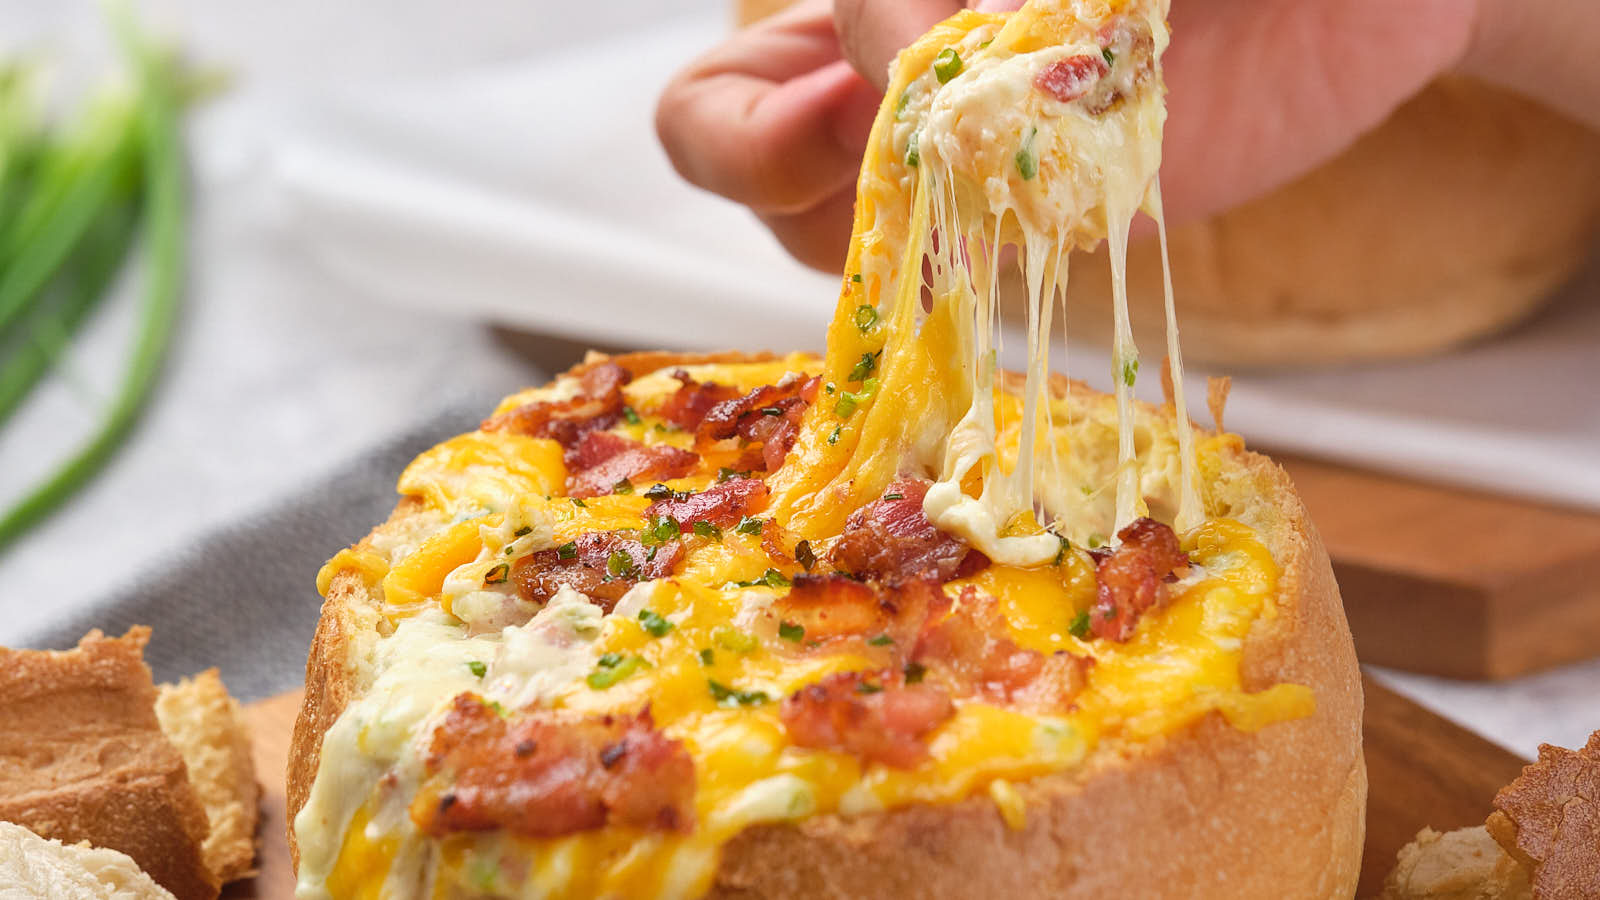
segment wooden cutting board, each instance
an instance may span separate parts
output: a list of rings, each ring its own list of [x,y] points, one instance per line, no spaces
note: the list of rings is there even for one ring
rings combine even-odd
[[[1493,793],[1519,774],[1524,761],[1507,751],[1367,679],[1366,684],[1365,744],[1370,784],[1365,855],[1360,896],[1375,894],[1393,863],[1397,851],[1425,824],[1441,830],[1481,823],[1488,814]],[[258,877],[229,886],[223,897],[285,900],[292,896],[294,883],[286,841],[286,812],[283,782],[290,734],[299,703],[298,691],[245,707],[254,736],[256,769],[265,787]]]
[[[1600,654],[1600,515],[1556,508],[1291,457],[1277,457],[1290,474],[1328,548],[1362,662],[1457,678],[1506,678]]]

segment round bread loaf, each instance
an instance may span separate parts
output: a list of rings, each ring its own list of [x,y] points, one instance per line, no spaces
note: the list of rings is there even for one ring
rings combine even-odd
[[[1240,666],[1243,690],[1252,694],[1285,683],[1308,686],[1315,700],[1314,713],[1246,731],[1209,712],[1190,725],[1142,742],[1105,742],[1073,770],[1017,783],[1025,818],[1008,821],[984,791],[952,804],[921,804],[850,816],[823,813],[792,823],[751,826],[723,846],[710,897],[727,898],[891,897],[1034,897],[1349,898],[1356,884],[1363,845],[1366,781],[1361,745],[1361,687],[1354,651],[1326,552],[1288,478],[1278,466],[1227,437],[1202,465],[1207,516],[1233,518],[1251,527],[1278,565],[1271,612],[1256,619],[1244,641]],[[346,707],[364,693],[383,620],[378,593],[359,572],[347,569],[333,575],[307,666],[305,701],[293,737],[288,777],[289,820],[293,823],[317,776],[323,738]],[[733,354],[692,356],[652,353],[610,358],[636,375],[679,365],[761,359]],[[357,550],[393,541],[426,515],[424,500],[408,496]],[[1172,410],[1141,405],[1140,428],[1171,428]],[[1093,404],[1109,404],[1111,399],[1059,378],[1052,387]],[[1083,450],[1115,457],[1114,436],[1106,435],[1107,446]]]
[[[1338,157],[1292,183],[1207,220],[1169,231],[1172,275],[1186,359],[1230,366],[1304,366],[1434,353],[1502,330],[1533,313],[1591,255],[1600,218],[1600,136],[1520,95],[1454,76],[1435,82]],[[1073,261],[1069,325],[1077,335],[1099,341],[1109,334],[1110,262],[1102,251]],[[1132,314],[1142,340],[1159,342],[1164,312],[1159,245],[1151,237],[1130,246],[1127,274]]]

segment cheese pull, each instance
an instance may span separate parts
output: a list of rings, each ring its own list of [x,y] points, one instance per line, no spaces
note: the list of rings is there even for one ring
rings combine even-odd
[[[856,217],[841,297],[829,335],[826,377],[841,399],[811,409],[797,453],[774,479],[776,515],[791,528],[814,539],[838,533],[844,514],[879,494],[897,473],[920,470],[938,476],[923,509],[936,526],[966,539],[994,560],[1040,566],[1055,558],[1059,544],[1045,529],[1065,535],[1089,518],[1083,494],[1063,489],[1062,458],[1073,450],[1056,439],[1049,382],[1053,312],[1067,281],[1070,252],[1110,242],[1116,327],[1112,373],[1120,415],[1111,534],[1145,513],[1131,407],[1140,362],[1129,324],[1124,271],[1128,229],[1137,210],[1162,215],[1157,181],[1164,111],[1159,59],[1168,42],[1165,1],[1132,0],[1124,3],[1029,3],[1012,16],[959,12],[901,53],[870,138],[858,187]],[[997,294],[999,269],[1013,260],[1022,268],[1028,361],[1019,409],[1004,402],[997,362],[1002,320]],[[1169,339],[1182,451],[1177,523],[1186,531],[1204,518],[1193,482],[1193,443],[1182,403],[1182,374],[1175,318],[1169,315]]]

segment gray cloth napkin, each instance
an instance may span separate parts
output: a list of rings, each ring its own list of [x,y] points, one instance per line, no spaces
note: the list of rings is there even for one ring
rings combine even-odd
[[[450,404],[444,411],[384,442],[317,483],[248,520],[237,522],[154,566],[130,586],[115,591],[78,614],[23,637],[21,647],[68,649],[93,627],[115,636],[140,623],[153,629],[146,656],[157,682],[173,681],[215,665],[233,696],[247,702],[301,686],[306,655],[321,610],[314,579],[321,565],[336,552],[361,538],[388,515],[397,500],[395,483],[403,467],[420,452],[450,436],[474,428],[494,400],[483,398]]]

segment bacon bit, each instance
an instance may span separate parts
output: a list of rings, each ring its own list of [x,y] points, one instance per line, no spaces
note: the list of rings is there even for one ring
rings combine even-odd
[[[707,412],[696,430],[696,445],[702,448],[712,443],[737,437],[761,447],[760,466],[755,466],[754,456],[740,462],[753,470],[774,471],[780,466],[798,436],[800,421],[805,411],[815,399],[821,378],[789,377],[777,384],[759,387],[744,396],[719,402]]]
[[[1064,711],[1083,687],[1092,659],[1060,651],[1050,656],[1019,646],[1007,636],[1006,623],[995,600],[967,587],[952,614],[927,629],[911,657],[944,679],[956,696],[979,694],[994,700],[1044,711]]]
[[[504,719],[480,697],[463,692],[435,730],[426,762],[428,778],[409,812],[421,830],[437,838],[449,833],[505,829],[527,837],[550,838],[612,825],[683,833],[693,829],[694,764],[683,744],[656,731],[648,708],[635,715],[579,717],[547,710],[523,711]]]
[[[564,447],[571,448],[590,432],[609,428],[620,419],[624,402],[621,388],[631,380],[631,374],[619,364],[604,363],[589,368],[579,377],[580,391],[570,399],[558,401],[534,401],[485,420],[480,427],[486,431],[504,431],[558,441]]]
[[[1045,67],[1035,76],[1034,85],[1057,100],[1064,103],[1073,101],[1087,94],[1096,83],[1109,72],[1110,68],[1101,56],[1084,54],[1064,58]]]
[[[682,543],[674,541],[651,547],[617,532],[589,532],[578,537],[567,551],[565,559],[561,548],[538,551],[521,558],[513,564],[510,576],[519,597],[536,604],[544,604],[564,585],[589,597],[608,612],[627,590],[640,581],[667,577],[683,553]],[[611,560],[618,551],[627,556],[628,564],[620,575],[611,571]]]
[[[918,641],[925,624],[949,608],[950,602],[937,580],[917,579],[891,586],[862,583],[841,575],[798,575],[794,576],[792,591],[774,602],[773,610],[777,618],[804,626],[807,639],[825,642],[843,638],[871,639],[886,636],[895,651],[895,658],[903,661]]]
[[[773,609],[776,615],[784,621],[791,621],[803,626],[808,639],[823,641],[838,637],[882,633],[890,622],[890,613],[872,587],[840,575],[811,576],[802,574],[794,577],[791,591],[774,602]]]
[[[718,404],[735,399],[740,395],[736,387],[710,382],[697,382],[684,370],[680,369],[672,374],[681,384],[679,389],[670,396],[657,411],[658,415],[682,429],[692,431],[698,428],[710,410]]]
[[[1178,570],[1188,566],[1188,557],[1181,551],[1176,535],[1169,526],[1148,518],[1141,518],[1122,529],[1118,535],[1122,542],[1114,550],[1097,552],[1097,598],[1090,610],[1090,624],[1095,636],[1122,642],[1132,637],[1139,616],[1162,599],[1164,582]]]
[[[582,498],[611,493],[615,485],[624,480],[635,481],[663,480],[688,475],[699,461],[698,454],[666,445],[647,446],[629,438],[606,431],[590,431],[565,454],[569,471],[569,496]]]
[[[764,551],[777,562],[791,564],[796,562],[792,546],[789,541],[788,534],[775,519],[769,518],[762,523],[760,535],[761,544]]]
[[[1530,872],[1533,896],[1543,898],[1600,897],[1600,856],[1595,855],[1600,843],[1600,732],[1594,732],[1583,749],[1574,751],[1546,744],[1539,747],[1538,761],[1525,767],[1519,777],[1498,792],[1494,800],[1495,811],[1485,824],[1495,840]]]
[[[955,713],[949,694],[937,686],[905,683],[903,676],[892,668],[876,672],[836,672],[786,698],[780,708],[780,717],[792,740],[799,746],[852,753],[868,763],[877,762],[897,768],[912,768],[928,758],[925,736]]]
[[[890,580],[933,578],[943,581],[980,571],[988,564],[988,559],[959,540],[938,530],[923,514],[922,503],[930,483],[921,479],[901,479],[890,484],[883,497],[851,514],[842,533],[829,552],[829,560],[839,569],[859,576]]]
[[[759,510],[765,503],[768,493],[767,484],[757,479],[736,477],[710,487],[703,491],[681,499],[672,498],[655,501],[644,511],[647,519],[664,516],[677,522],[681,531],[690,531],[694,522],[703,521],[722,527],[732,526],[746,516]]]

